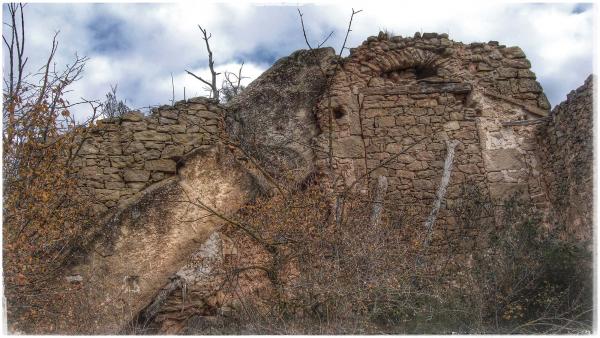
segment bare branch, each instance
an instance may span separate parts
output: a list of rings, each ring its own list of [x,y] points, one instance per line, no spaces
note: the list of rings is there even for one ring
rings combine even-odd
[[[175,93],[174,84],[173,73],[171,72],[172,91],[172,97],[171,102],[173,107],[174,106],[175,98]]]
[[[297,10],[300,18],[302,29],[303,34],[304,36],[305,42],[311,51],[313,49],[308,40],[304,23],[303,18],[303,14],[300,10],[299,8]],[[322,42],[317,45],[317,49],[318,48],[322,47],[329,38],[334,34],[334,31],[331,31],[328,35]]]
[[[199,76],[198,76],[191,72],[187,70],[185,70],[188,74],[192,76],[206,84],[206,85],[211,86],[211,83],[205,80]]]
[[[324,45],[327,40],[334,34],[334,31],[331,31],[327,37],[319,44],[318,44],[317,48],[319,48]]]
[[[53,59],[56,52],[58,46],[58,42],[56,39],[60,31],[56,31],[52,41],[52,48],[50,54],[44,67],[44,73],[42,81],[42,85],[41,87],[39,96],[36,103],[37,105],[41,104],[45,96],[47,86],[48,86],[49,73],[50,69],[50,65]]]
[[[309,42],[307,37],[305,28],[303,20],[303,14],[298,7],[298,12],[300,19],[303,33],[305,41],[310,50],[312,50],[313,49]]]
[[[345,48],[347,40],[348,37],[350,32],[352,31],[351,28],[354,15],[359,13],[363,11],[361,10],[355,11],[352,7],[352,13],[350,18],[348,28],[345,37],[344,41],[340,50],[339,54],[340,58]]]

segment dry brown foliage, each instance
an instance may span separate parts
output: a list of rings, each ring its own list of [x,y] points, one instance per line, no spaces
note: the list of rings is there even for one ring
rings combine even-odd
[[[223,263],[214,272],[218,282],[212,296],[202,295],[197,299],[192,291],[174,314],[181,322],[194,316],[203,318],[223,314],[231,320],[216,333],[263,333],[286,334],[419,332],[418,320],[439,315],[440,305],[451,301],[446,295],[459,292],[463,287],[451,281],[449,273],[455,270],[448,261],[448,257],[417,266],[415,262],[416,256],[423,253],[423,235],[414,227],[398,226],[398,215],[403,214],[405,221],[415,218],[413,209],[404,209],[386,213],[382,220],[375,225],[371,224],[371,211],[374,203],[367,195],[350,193],[346,198],[346,209],[340,224],[331,216],[332,202],[330,190],[310,181],[302,189],[291,194],[260,198],[245,207],[226,223],[221,232],[230,239],[235,250],[225,250]],[[220,298],[218,307],[209,304],[216,295]],[[388,201],[386,209],[395,209],[393,201]],[[177,304],[172,298],[170,303]]]
[[[464,237],[472,255],[465,255],[456,240],[440,237],[428,248],[424,247],[425,237],[419,226],[427,210],[398,208],[393,200],[386,201],[382,221],[373,226],[370,219],[373,202],[369,194],[351,193],[346,198],[346,209],[339,225],[331,215],[332,201],[329,190],[313,182],[293,194],[260,198],[236,214],[222,230],[236,248],[224,250],[224,262],[213,272],[219,281],[211,293],[199,296],[191,292],[183,303],[174,296],[169,300],[177,320],[166,324],[170,333],[179,332],[174,323],[179,322],[179,329],[188,325],[186,333],[251,334],[332,334],[500,333],[582,333],[591,328],[591,303],[584,298],[591,292],[590,275],[567,273],[587,260],[562,243],[532,230],[540,227],[534,206],[518,200],[510,200],[502,210],[503,216],[498,228],[489,215],[492,211],[476,187],[466,187],[455,211],[465,234],[474,226],[485,228],[485,236],[477,238]],[[251,229],[252,236],[235,224]],[[485,238],[490,232],[498,234],[493,239]],[[557,269],[565,273],[561,276],[552,275]],[[416,263],[420,256],[424,264]]]
[[[68,87],[80,78],[86,59],[78,57],[61,72],[53,64],[54,56],[58,47],[57,36],[52,39],[50,53],[44,65],[37,73],[31,74],[26,70],[24,9],[24,4],[8,4],[10,23],[8,33],[3,36],[10,63],[9,70],[4,79],[3,108],[3,254],[4,284],[10,330],[22,329],[24,323],[34,332],[47,332],[56,318],[52,310],[67,291],[56,287],[55,279],[71,253],[82,241],[82,235],[89,223],[88,207],[82,190],[78,188],[72,163],[85,135],[81,123],[77,123],[69,111],[73,105],[65,100],[64,94]],[[94,110],[94,103],[88,102]]]

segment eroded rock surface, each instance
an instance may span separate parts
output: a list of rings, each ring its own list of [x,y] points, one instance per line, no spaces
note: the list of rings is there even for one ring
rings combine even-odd
[[[317,126],[313,110],[317,101],[324,94],[327,80],[326,74],[335,56],[333,48],[323,48],[312,50],[299,50],[279,60],[254,81],[227,105],[227,129],[230,137],[259,162],[273,176],[277,177],[284,172],[294,171],[293,181],[300,182],[314,170],[314,155],[311,146],[312,140],[320,131]]]
[[[121,332],[132,317],[151,302],[154,295],[211,234],[221,223],[220,219],[198,205],[198,201],[226,215],[236,211],[252,197],[253,189],[252,179],[234,163],[227,153],[218,147],[194,153],[180,170],[178,175],[154,186],[138,201],[130,205],[112,218],[81,263],[71,268],[69,275],[80,276],[87,303],[94,315],[87,333],[106,334]]]

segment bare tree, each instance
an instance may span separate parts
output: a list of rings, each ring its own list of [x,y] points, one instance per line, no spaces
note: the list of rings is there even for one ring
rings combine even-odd
[[[220,92],[223,101],[227,102],[240,93],[245,87],[241,85],[241,81],[247,77],[242,76],[242,70],[245,62],[242,62],[237,74],[231,72],[225,71],[224,78]]]
[[[217,85],[217,75],[222,74],[216,72],[214,68],[214,62],[212,50],[211,51],[209,40],[212,36],[212,34],[207,32],[207,30],[198,25],[199,28],[202,33],[203,37],[202,39],[205,41],[206,47],[208,54],[208,61],[209,67],[211,74],[211,80],[210,82],[195,74],[187,70],[186,71],[187,73],[209,86],[211,93],[211,98],[219,100],[219,91]]]
[[[50,50],[41,67],[36,72],[27,72],[28,59],[25,49],[25,26],[24,4],[7,4],[8,20],[3,36],[9,69],[4,73],[3,110],[3,234],[4,282],[8,321],[11,328],[27,326],[37,328],[46,319],[43,315],[60,306],[55,295],[64,292],[53,290],[52,281],[59,273],[75,247],[83,242],[83,231],[90,226],[88,197],[78,184],[74,160],[89,132],[85,127],[97,117],[99,102],[82,99],[72,104],[65,97],[70,85],[80,79],[87,59],[76,55],[71,63],[60,69],[55,65],[55,58],[58,48],[57,31],[49,41]],[[77,121],[69,109],[78,104],[90,105],[93,117],[83,122]]]

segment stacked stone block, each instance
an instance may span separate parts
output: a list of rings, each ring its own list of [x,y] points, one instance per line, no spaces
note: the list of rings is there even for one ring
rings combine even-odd
[[[539,127],[536,151],[539,152],[543,167],[543,181],[548,191],[550,211],[548,216],[551,223],[568,236],[579,240],[588,241],[590,250],[592,250],[593,208],[593,102],[594,95],[593,86],[594,78],[590,75],[582,86],[568,94],[567,99],[553,109],[550,120]]]
[[[222,128],[224,111],[214,101],[203,98],[195,98],[178,102],[173,106],[162,106],[153,110],[149,116],[144,116],[141,112],[133,111],[116,118],[100,120],[83,135],[85,139],[75,161],[82,187],[91,189],[91,195],[95,200],[95,212],[101,213],[132,197],[150,185],[176,174],[179,161],[193,150],[214,145]]]
[[[446,151],[445,140],[456,140],[460,142],[456,150],[450,184],[435,227],[434,243],[439,243],[443,236],[456,239],[465,233],[459,230],[452,208],[460,197],[461,187],[466,183],[478,185],[494,204],[500,204],[510,194],[542,196],[543,190],[539,180],[539,163],[535,149],[534,126],[511,126],[510,122],[531,120],[547,116],[549,104],[522,50],[517,47],[506,47],[496,42],[464,44],[450,40],[446,34],[427,33],[410,38],[391,37],[382,33],[367,39],[361,46],[353,49],[334,76],[330,90],[319,103],[317,117],[321,133],[315,140],[322,151],[316,152],[319,169],[328,170],[329,137],[331,133],[335,172],[341,176],[343,185],[349,186],[369,172],[368,179],[358,183],[366,194],[369,190],[369,184],[379,176],[387,176],[389,183],[387,199],[398,206],[409,205],[417,209],[416,217],[411,218],[409,226],[421,226],[430,209],[441,179]],[[476,236],[477,228],[467,235]]]

